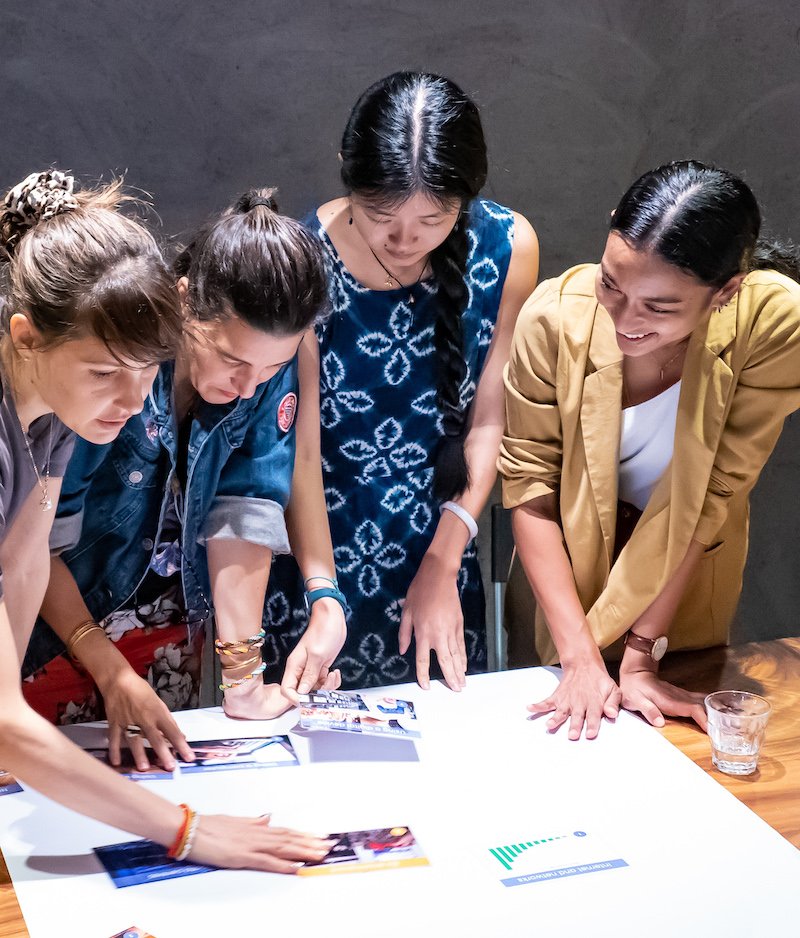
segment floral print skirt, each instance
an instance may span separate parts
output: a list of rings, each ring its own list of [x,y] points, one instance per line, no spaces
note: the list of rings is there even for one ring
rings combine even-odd
[[[164,579],[158,578],[160,589],[148,602],[137,602],[133,609],[117,610],[100,623],[109,637],[137,674],[146,680],[171,711],[195,708],[199,703],[205,624],[185,613],[180,583],[173,581],[164,589]],[[103,720],[106,716],[102,698],[90,675],[64,653],[25,679],[22,685],[24,697],[31,707],[50,722],[61,725]]]

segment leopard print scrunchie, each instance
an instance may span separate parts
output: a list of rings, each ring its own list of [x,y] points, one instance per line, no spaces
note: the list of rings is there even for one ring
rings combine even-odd
[[[12,229],[6,236],[6,248],[13,248],[28,229],[33,227],[38,221],[44,221],[61,213],[74,211],[79,203],[71,191],[76,179],[56,170],[50,170],[44,173],[33,173],[12,189],[5,198],[6,226]]]

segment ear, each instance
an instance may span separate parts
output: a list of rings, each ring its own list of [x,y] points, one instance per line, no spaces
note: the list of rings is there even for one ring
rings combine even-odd
[[[177,283],[177,287],[184,317],[188,316],[188,302],[189,286],[187,276],[182,276]]]
[[[24,313],[14,313],[9,322],[9,333],[16,352],[25,358],[26,354],[36,350],[45,344],[39,331]]]
[[[739,290],[746,275],[745,273],[740,273],[735,275],[721,288],[717,292],[712,300],[712,307],[721,308],[726,305]]]

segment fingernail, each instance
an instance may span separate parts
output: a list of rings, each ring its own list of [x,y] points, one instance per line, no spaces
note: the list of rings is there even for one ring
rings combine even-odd
[[[301,862],[296,862],[291,864],[291,868],[296,871],[303,867],[305,864]]]

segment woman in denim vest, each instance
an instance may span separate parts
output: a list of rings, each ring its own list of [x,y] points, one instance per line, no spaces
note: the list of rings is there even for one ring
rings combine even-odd
[[[301,442],[319,432],[307,419],[306,393],[316,395],[316,383],[302,343],[326,302],[326,285],[317,242],[299,223],[277,214],[271,191],[253,190],[195,238],[176,264],[184,316],[184,338],[176,361],[163,364],[141,414],[130,420],[112,446],[78,445],[67,475],[51,547],[62,552],[52,560],[52,584],[41,613],[70,651],[80,628],[88,628],[73,654],[96,683],[103,704],[88,677],[75,688],[77,677],[66,656],[39,669],[48,654],[28,655],[33,678],[28,687],[28,700],[53,720],[72,722],[108,716],[112,761],[118,762],[124,733],[139,767],[148,765],[141,737],[125,728],[138,725],[167,769],[176,764],[170,743],[184,760],[194,757],[168,710],[197,706],[204,622],[214,610],[222,668],[225,712],[232,717],[267,719],[276,716],[312,686],[337,686],[339,673],[327,673],[345,637],[343,600],[334,587],[334,566],[321,488],[306,460],[295,461],[295,425]],[[313,605],[311,623],[288,661],[283,687],[263,684],[261,615],[273,554],[289,553],[291,543],[306,580]],[[52,691],[42,693],[59,670],[73,672]]]
[[[0,210],[0,245],[4,276],[2,301],[4,333],[0,347],[0,698],[0,766],[27,785],[66,806],[109,825],[172,847],[170,854],[216,865],[295,872],[302,861],[323,855],[327,849],[317,837],[269,827],[269,818],[200,816],[126,780],[77,747],[27,706],[20,692],[19,665],[45,591],[50,567],[48,540],[65,465],[76,432],[100,449],[108,447],[148,394],[160,360],[173,354],[181,330],[178,295],[155,242],[142,226],[117,211],[123,197],[118,183],[96,190],[74,191],[73,177],[52,171],[33,174],[11,190]],[[83,644],[93,640],[86,629],[77,637]]]

